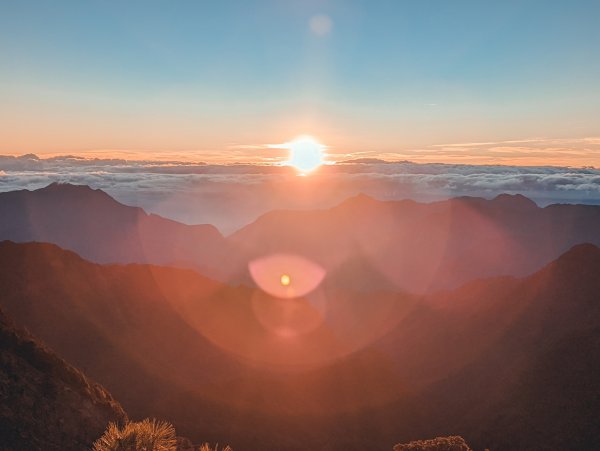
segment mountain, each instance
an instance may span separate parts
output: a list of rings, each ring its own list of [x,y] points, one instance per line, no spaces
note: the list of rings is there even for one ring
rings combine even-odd
[[[328,279],[337,286],[354,285],[358,279],[365,289],[399,289],[414,292],[432,292],[439,289],[454,288],[474,279],[506,275],[521,276],[531,274],[559,256],[574,245],[587,242],[600,245],[600,207],[583,205],[553,205],[542,208],[523,196],[503,194],[491,200],[465,197],[425,204],[409,200],[382,202],[361,194],[329,210],[311,211],[276,211],[265,214],[227,239],[240,252],[239,273],[243,272],[248,262],[268,253],[288,253],[302,256],[322,266],[329,274]],[[358,272],[348,268],[348,262],[354,262],[350,267],[358,265],[363,269]]]
[[[253,262],[269,255],[294,255],[320,266],[325,273],[325,285],[369,292],[378,290],[422,293],[457,287],[473,279],[506,275],[523,276],[533,273],[575,245],[587,242],[600,245],[600,207],[584,205],[551,205],[543,208],[521,195],[501,195],[491,200],[464,197],[426,204],[408,200],[382,202],[361,194],[327,210],[275,211],[268,213],[226,238],[210,225],[185,225],[119,203],[102,191],[69,184],[53,184],[38,190],[0,193],[0,240],[49,242],[74,251],[85,258],[98,263],[147,263],[192,268],[210,277],[232,284],[255,285],[247,270]]]
[[[141,208],[126,206],[116,201],[103,191],[77,185],[54,183],[44,188],[33,191],[24,190],[0,193],[0,240],[50,242],[73,251],[90,260],[102,263],[142,263],[147,262],[180,266],[191,266],[210,272],[212,256],[216,249],[221,250],[223,238],[216,228],[210,225],[186,225],[152,214],[146,214]]]
[[[78,370],[68,364],[26,332],[18,329],[4,313],[0,312],[0,449],[7,451],[31,450],[58,451],[89,449],[95,440],[103,433],[109,422],[123,422],[127,417],[122,408],[101,385],[91,381]]]
[[[273,441],[281,449],[293,449],[305,425],[291,420],[320,411],[329,413],[385,401],[386,393],[375,388],[353,393],[354,378],[341,379],[344,368],[334,366],[336,361],[373,341],[400,320],[411,304],[410,299],[384,294],[373,296],[370,307],[360,303],[357,295],[332,293],[328,322],[313,327],[314,309],[309,300],[298,299],[285,303],[246,287],[229,287],[201,276],[194,271],[144,265],[97,265],[50,244],[2,242],[0,246],[0,303],[3,308],[67,359],[104,384],[126,408],[133,419],[154,416],[173,422],[180,433],[197,441],[226,442],[249,450]],[[354,361],[350,367],[355,376],[370,379],[389,374],[389,362],[376,356],[367,356]],[[283,326],[286,333],[300,327],[298,338],[282,336],[271,327]],[[232,423],[227,419],[244,414],[245,421]],[[318,369],[333,364],[334,369],[323,372]],[[285,322],[290,314],[294,315],[294,323]],[[282,428],[272,427],[281,422]]]
[[[495,449],[578,450],[593,449],[599,437],[595,424],[600,415],[600,382],[596,376],[600,370],[600,248],[585,244],[576,246],[538,272],[524,279],[505,279],[475,282],[435,299],[436,308],[453,327],[436,342],[445,341],[447,346],[435,358],[456,359],[465,350],[472,354],[464,365],[425,389],[419,396],[424,404],[435,400],[437,413],[430,417],[431,424],[443,433],[454,430],[465,431],[464,437],[476,447]],[[394,346],[394,337],[389,335],[387,346]],[[443,355],[449,348],[451,356]]]
[[[225,285],[188,270],[142,265],[96,265],[53,245],[0,243],[0,307],[112,392],[134,418],[156,416],[174,422],[179,432],[197,441],[228,442],[236,449],[390,449],[396,444],[426,437],[461,434],[475,449],[514,450],[541,449],[592,450],[600,438],[595,422],[600,413],[598,366],[600,359],[600,249],[590,244],[577,246],[537,272],[524,278],[501,277],[474,281],[455,289],[418,297],[396,293],[333,290],[325,285],[317,290],[321,297],[291,300],[273,299],[250,287]],[[313,325],[310,307],[317,308],[316,298],[325,302],[323,321]]]

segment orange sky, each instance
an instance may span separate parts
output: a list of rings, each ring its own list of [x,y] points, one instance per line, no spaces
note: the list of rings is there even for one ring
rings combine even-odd
[[[335,162],[359,158],[376,158],[392,161],[406,160],[423,163],[443,163],[532,166],[543,166],[600,167],[600,138],[592,138],[574,139],[532,139],[490,142],[436,144],[420,148],[408,148],[389,151],[366,150],[362,151],[348,151],[342,147],[329,145],[325,140],[320,141],[327,146],[326,161]],[[222,150],[192,149],[170,150],[154,150],[91,149],[87,150],[72,149],[44,150],[36,145],[28,146],[22,152],[8,151],[9,146],[5,145],[6,150],[1,154],[18,156],[27,153],[35,153],[43,158],[70,154],[91,158],[120,158],[128,160],[141,160],[203,162],[214,164],[246,163],[251,164],[278,164],[286,161],[288,157],[288,150],[280,148],[273,148],[273,145],[283,143],[274,141],[270,143],[241,144],[232,143]]]

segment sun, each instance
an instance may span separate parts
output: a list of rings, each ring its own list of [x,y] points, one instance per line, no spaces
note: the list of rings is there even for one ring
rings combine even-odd
[[[314,170],[323,164],[324,150],[326,147],[310,136],[305,135],[297,138],[286,144],[286,148],[290,150],[289,160],[284,164],[296,168],[300,173],[305,174]]]

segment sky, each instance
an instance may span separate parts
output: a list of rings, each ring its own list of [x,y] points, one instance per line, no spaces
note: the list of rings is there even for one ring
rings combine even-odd
[[[307,133],[326,145],[329,161],[359,158],[405,159],[423,163],[600,166],[598,143],[600,131],[600,1],[549,1],[377,0],[133,1],[60,1],[0,0],[0,154],[53,156],[69,154],[90,157],[261,164],[285,161],[285,150],[276,145]]]

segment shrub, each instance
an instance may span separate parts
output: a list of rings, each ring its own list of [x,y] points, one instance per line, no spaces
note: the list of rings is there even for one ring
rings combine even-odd
[[[156,419],[146,419],[140,422],[128,422],[121,428],[115,423],[110,423],[106,431],[93,445],[93,451],[176,451],[176,435],[174,427],[170,423],[154,420]]]
[[[440,437],[430,440],[425,440],[413,441],[407,444],[399,444],[394,446],[393,450],[396,451],[472,451],[470,447],[466,443],[462,437],[458,436],[451,436],[449,437]]]

